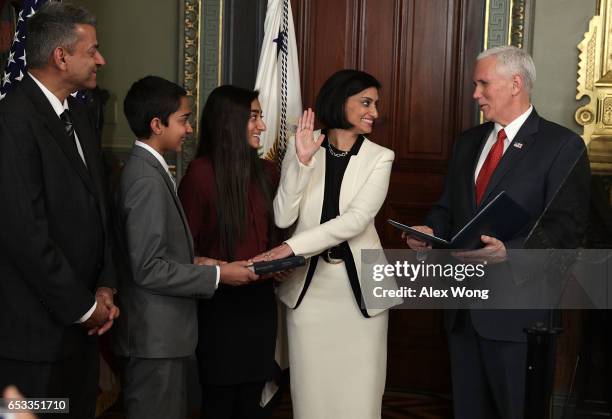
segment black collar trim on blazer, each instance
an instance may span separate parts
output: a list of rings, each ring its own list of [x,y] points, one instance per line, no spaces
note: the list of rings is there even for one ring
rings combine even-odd
[[[348,242],[344,241],[338,245],[344,250],[345,260],[344,258],[345,267],[351,288],[355,299],[363,316],[366,318],[372,317],[368,314],[365,304],[354,259]],[[296,309],[300,305],[308,290],[315,272],[319,259],[323,259],[317,255],[315,255],[310,258],[308,269],[302,290],[293,309]]]
[[[356,156],[359,152],[366,138],[363,134],[359,134],[356,141],[346,155],[352,156]],[[329,142],[329,138],[328,134],[329,130],[328,128],[323,128],[320,132],[326,136],[321,145],[321,147],[327,150]]]

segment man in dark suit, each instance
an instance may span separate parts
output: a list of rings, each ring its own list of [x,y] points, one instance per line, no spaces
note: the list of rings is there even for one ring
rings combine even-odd
[[[0,104],[0,192],[4,198],[0,212],[0,388],[13,383],[28,397],[70,397],[70,418],[94,418],[99,366],[97,336],[107,331],[119,313],[113,299],[115,275],[110,238],[110,229],[102,165],[94,131],[83,106],[69,94],[78,90],[96,87],[96,70],[106,62],[97,49],[95,18],[82,8],[60,3],[49,3],[28,20],[27,56],[29,72]]]
[[[489,236],[481,236],[483,248],[462,253],[466,260],[495,263],[506,260],[507,249],[524,247],[529,231],[545,211],[547,246],[555,248],[573,248],[579,246],[587,226],[590,176],[588,160],[583,141],[576,134],[539,116],[531,104],[530,94],[535,78],[535,68],[531,57],[521,49],[508,46],[491,49],[479,54],[474,73],[474,97],[488,122],[462,133],[455,143],[443,194],[427,216],[426,226],[416,226],[419,230],[445,238],[451,238],[490,200],[503,190],[529,213],[530,221],[516,236],[505,242]],[[450,310],[445,313],[451,357],[455,418],[522,418],[524,408],[526,359],[527,345],[524,330],[539,322],[547,323],[549,312],[544,310]],[[408,236],[407,245],[416,250],[424,250],[430,247],[424,242]]]

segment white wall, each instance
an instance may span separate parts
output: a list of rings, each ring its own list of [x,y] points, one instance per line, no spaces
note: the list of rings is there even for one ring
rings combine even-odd
[[[131,84],[138,79],[148,75],[157,75],[176,82],[178,78],[178,56],[179,0],[73,0],[73,3],[82,5],[96,15],[98,20],[97,34],[101,52],[108,62],[98,74],[98,85],[110,92],[111,96],[105,110],[105,126],[103,132],[103,146],[116,149],[131,148],[134,138],[123,113],[123,100]]]

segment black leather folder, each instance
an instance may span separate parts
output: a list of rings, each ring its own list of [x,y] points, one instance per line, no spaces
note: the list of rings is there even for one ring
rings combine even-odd
[[[526,210],[513,200],[506,192],[502,191],[476,214],[450,241],[418,231],[411,227],[390,219],[387,221],[393,226],[420,240],[427,242],[438,248],[459,249],[475,249],[483,247],[480,237],[484,235],[494,237],[501,241],[505,241],[510,239],[523,229],[529,220],[529,215]]]

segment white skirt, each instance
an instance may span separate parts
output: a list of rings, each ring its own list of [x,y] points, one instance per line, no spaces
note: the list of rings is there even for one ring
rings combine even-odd
[[[287,323],[292,404],[295,419],[380,419],[383,392],[385,387],[386,372],[388,311],[371,318],[363,317],[352,291],[344,263],[333,265],[319,260],[309,288],[297,310],[287,309]]]

